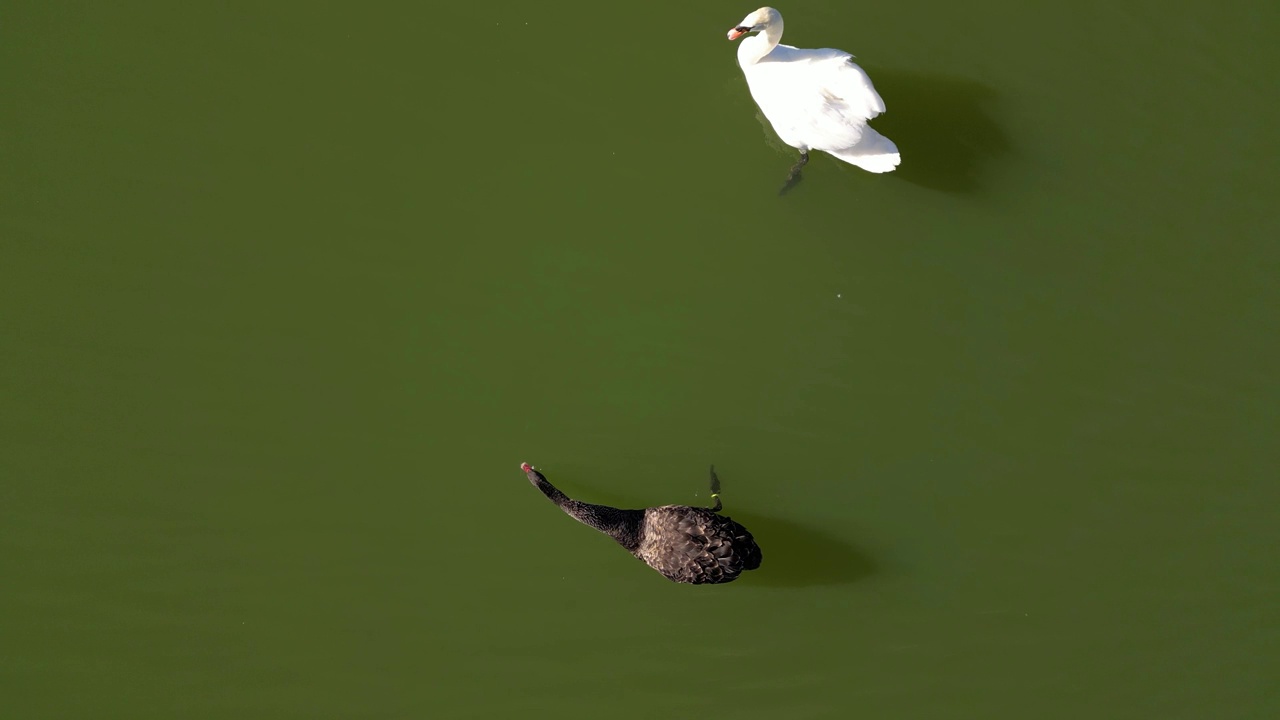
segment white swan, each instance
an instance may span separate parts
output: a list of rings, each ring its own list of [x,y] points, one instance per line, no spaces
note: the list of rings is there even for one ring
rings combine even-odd
[[[892,171],[900,162],[900,155],[894,143],[867,125],[870,119],[885,111],[885,105],[866,73],[852,61],[850,54],[836,49],[801,49],[779,44],[783,31],[783,19],[778,11],[770,7],[763,7],[750,14],[727,34],[731,41],[749,32],[760,33],[743,40],[738,48],[738,59],[753,98],[782,140],[801,151],[801,160],[793,167],[783,192],[798,178],[800,169],[808,162],[808,150],[821,150],[870,172],[879,173]]]

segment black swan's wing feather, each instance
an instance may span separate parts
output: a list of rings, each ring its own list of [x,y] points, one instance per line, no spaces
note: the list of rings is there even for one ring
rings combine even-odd
[[[666,577],[676,582],[694,584],[706,584],[730,582],[738,577],[742,571],[760,567],[761,552],[750,533],[737,523],[708,509],[683,506],[665,506],[650,509],[646,512],[640,545],[635,552],[637,556]]]

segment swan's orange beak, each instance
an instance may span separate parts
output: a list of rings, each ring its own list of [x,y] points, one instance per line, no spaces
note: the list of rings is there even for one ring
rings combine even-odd
[[[728,40],[732,41],[745,34],[749,31],[749,28],[739,26],[731,29],[727,35]]]

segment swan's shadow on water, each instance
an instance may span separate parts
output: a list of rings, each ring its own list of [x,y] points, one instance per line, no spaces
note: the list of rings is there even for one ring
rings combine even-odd
[[[846,584],[857,582],[873,575],[877,570],[876,564],[866,552],[838,538],[791,521],[735,510],[730,516],[750,531],[761,548],[763,558],[760,569],[742,575],[738,583],[776,587],[799,587]]]
[[[884,68],[867,67],[867,71],[886,104],[887,112],[872,121],[872,125],[898,144],[903,160],[892,175],[924,187],[950,193],[973,193],[980,189],[982,170],[1010,152],[1011,147],[1007,135],[989,111],[997,96],[990,87],[964,78],[912,73]]]
[[[930,189],[951,193],[972,193],[979,190],[982,170],[1011,151],[1007,135],[988,111],[997,95],[989,86],[963,78],[912,73],[863,65],[887,105],[887,112],[871,121],[872,126],[895,142],[903,158],[900,166],[890,175]],[[769,145],[794,158],[798,152],[780,140],[763,114],[757,110],[757,119],[764,129]],[[789,179],[780,195],[799,183]]]

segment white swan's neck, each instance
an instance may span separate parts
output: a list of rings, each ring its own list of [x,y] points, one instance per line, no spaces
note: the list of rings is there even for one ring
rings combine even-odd
[[[743,66],[756,63],[769,54],[780,42],[783,32],[783,23],[781,17],[777,17],[775,21],[771,22],[759,33],[743,40],[740,45],[738,54],[740,63]]]

